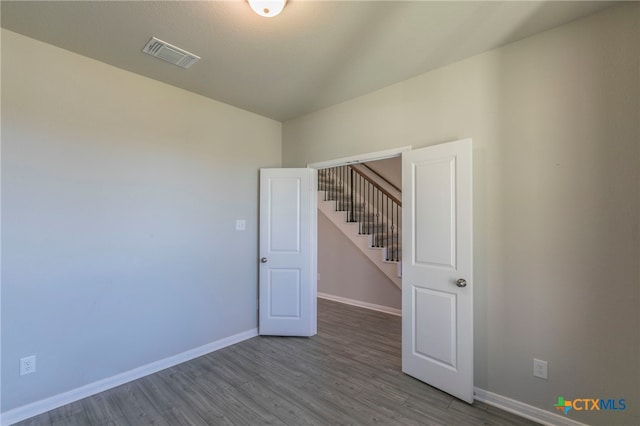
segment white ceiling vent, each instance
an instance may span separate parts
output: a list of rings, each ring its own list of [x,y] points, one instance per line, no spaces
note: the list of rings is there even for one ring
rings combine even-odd
[[[201,59],[200,57],[163,41],[156,38],[152,37],[142,50],[143,52],[184,68],[188,68],[196,62]]]

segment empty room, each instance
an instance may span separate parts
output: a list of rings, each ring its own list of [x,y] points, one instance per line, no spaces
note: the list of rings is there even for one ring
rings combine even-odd
[[[640,425],[640,3],[608,1],[104,1],[0,1],[1,143],[0,424],[5,425],[330,425],[341,424],[428,425]]]

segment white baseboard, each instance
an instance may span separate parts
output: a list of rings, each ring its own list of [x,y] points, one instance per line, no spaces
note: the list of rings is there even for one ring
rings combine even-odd
[[[586,426],[585,424],[571,419],[567,417],[547,411],[507,397],[484,390],[476,387],[474,390],[474,399],[492,406],[494,406],[503,410],[542,424],[552,426]]]
[[[123,373],[97,381],[75,389],[32,403],[3,412],[0,418],[0,425],[10,425],[70,403],[96,394],[157,372],[248,339],[258,335],[257,327],[184,352],[176,355],[153,362]]]
[[[320,298],[364,308],[398,316],[402,316],[402,313],[400,309],[393,308],[385,306],[369,303],[332,295],[324,293],[318,292],[316,297]]]
[[[155,362],[134,369],[42,400],[4,412],[0,415],[0,425],[10,425],[29,418],[121,385],[204,355],[259,335],[257,329],[251,329]],[[546,425],[559,426],[586,426],[585,424],[571,419],[477,387],[474,390],[474,399],[520,416]],[[318,292],[317,296],[321,298],[386,313],[401,316],[401,310],[388,307],[350,299]]]

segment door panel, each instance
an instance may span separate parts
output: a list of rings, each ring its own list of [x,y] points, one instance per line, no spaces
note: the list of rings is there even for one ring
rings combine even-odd
[[[315,173],[314,169],[260,169],[260,228],[259,313],[259,333],[263,335],[310,336],[316,334],[316,277],[315,246],[316,242],[315,229],[316,214]]]
[[[451,293],[439,292],[423,288],[414,288],[415,294],[415,313],[414,320],[415,346],[413,350],[416,354],[422,356],[425,360],[437,363],[452,369],[456,369],[456,295]],[[440,327],[430,327],[429,324],[438,324]]]
[[[402,368],[404,372],[443,390],[469,403],[473,402],[473,309],[472,266],[472,205],[471,140],[462,140],[403,153],[403,273]],[[458,279],[464,279],[467,286],[458,286]]]
[[[268,223],[269,253],[279,252],[300,253],[300,228],[302,225],[302,219],[300,216],[301,192],[301,178],[281,177],[269,179],[269,190],[270,198],[269,202]]]
[[[447,157],[431,161],[413,164],[413,185],[414,191],[421,191],[414,194],[415,206],[416,227],[415,248],[415,262],[420,264],[455,268],[456,243],[455,238],[456,233],[455,202],[455,157]]]
[[[300,269],[275,269],[271,268],[269,272],[268,293],[267,297],[270,302],[267,315],[269,319],[278,318],[286,318],[299,319],[301,311],[301,301],[300,296],[301,284]]]

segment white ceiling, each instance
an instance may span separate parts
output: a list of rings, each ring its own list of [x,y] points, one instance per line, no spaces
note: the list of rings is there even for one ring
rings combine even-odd
[[[442,66],[585,16],[613,4],[607,1],[525,2],[337,1],[315,1],[291,0],[277,18],[263,18],[255,14],[244,0],[216,1],[3,1],[1,5],[2,27],[98,60],[280,121],[284,121],[350,99]],[[202,60],[186,70],[142,53],[142,47],[153,36],[201,56]]]

